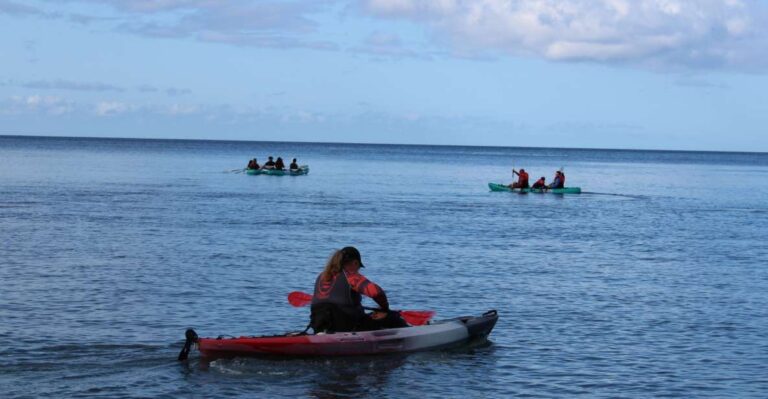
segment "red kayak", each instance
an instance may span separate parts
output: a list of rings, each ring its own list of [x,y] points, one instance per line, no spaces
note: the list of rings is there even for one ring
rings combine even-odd
[[[179,356],[179,360],[186,359],[191,344],[195,343],[202,356],[209,359],[239,357],[249,357],[271,355],[294,357],[309,356],[346,356],[409,352],[431,350],[459,345],[474,339],[483,339],[488,336],[498,320],[498,315],[494,309],[479,316],[468,316],[434,322],[426,325],[410,327],[360,332],[325,333],[315,334],[298,333],[285,335],[229,338],[199,338],[193,329],[187,330],[185,348]]]

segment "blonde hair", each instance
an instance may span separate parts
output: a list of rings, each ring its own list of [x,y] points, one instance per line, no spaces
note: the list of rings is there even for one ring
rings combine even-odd
[[[321,275],[321,279],[327,281],[332,279],[333,277],[342,272],[343,264],[342,266],[342,261],[344,253],[340,250],[335,250],[329,258]]]

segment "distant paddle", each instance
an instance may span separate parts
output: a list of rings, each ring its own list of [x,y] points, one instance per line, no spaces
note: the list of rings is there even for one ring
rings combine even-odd
[[[431,320],[435,313],[434,311],[412,310],[400,310],[402,311],[397,311],[404,320],[413,326],[418,326],[426,324]],[[294,291],[288,294],[288,302],[295,307],[302,307],[308,305],[312,302],[312,295],[302,292]],[[378,310],[380,309],[368,308],[364,308],[370,310]]]

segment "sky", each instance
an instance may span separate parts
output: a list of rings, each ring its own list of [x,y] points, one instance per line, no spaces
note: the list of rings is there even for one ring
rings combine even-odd
[[[28,135],[462,145],[741,151],[768,152],[768,0],[228,0],[0,0],[0,135]]]

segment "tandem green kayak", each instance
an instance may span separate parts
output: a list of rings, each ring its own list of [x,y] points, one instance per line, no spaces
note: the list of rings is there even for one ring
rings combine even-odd
[[[508,185],[493,183],[489,183],[488,185],[491,191],[521,192],[526,193],[542,193],[565,194],[581,194],[581,187],[566,187],[558,189],[533,189],[529,188],[521,189],[511,189]]]
[[[291,176],[305,175],[309,173],[309,165],[302,165],[296,170],[288,170],[266,169],[247,169],[246,172],[249,175],[271,175],[276,176],[293,175]]]

